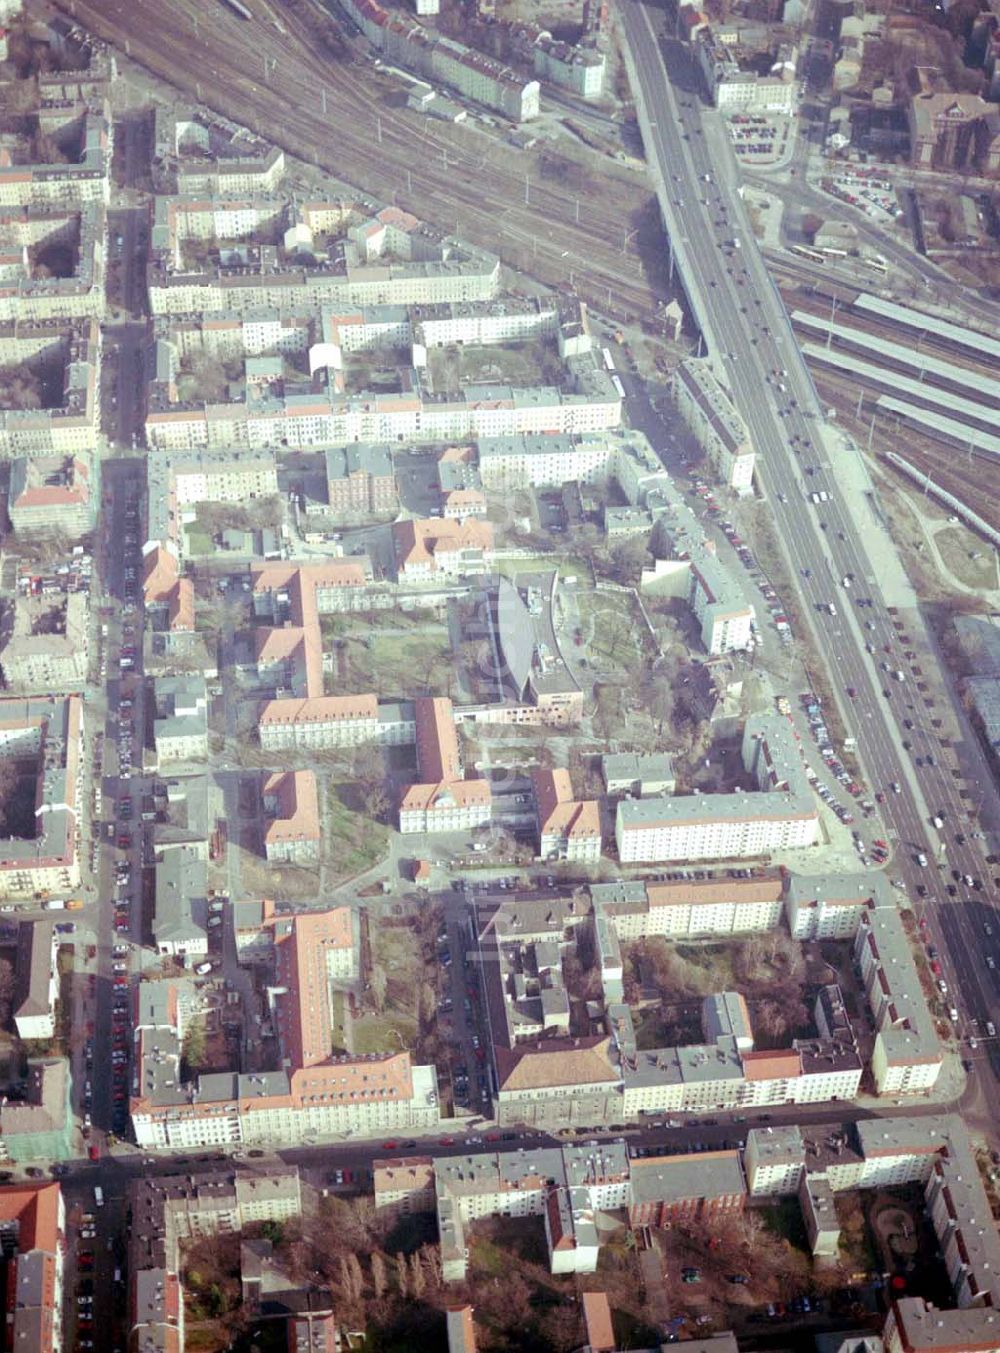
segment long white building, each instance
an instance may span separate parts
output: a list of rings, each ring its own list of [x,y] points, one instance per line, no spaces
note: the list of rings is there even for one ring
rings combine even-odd
[[[777,850],[809,847],[818,840],[819,816],[789,722],[776,716],[755,716],[747,721],[743,743],[744,767],[753,774],[759,788],[757,793],[703,794],[618,802],[616,813],[616,837],[621,863],[680,861],[758,856]]]

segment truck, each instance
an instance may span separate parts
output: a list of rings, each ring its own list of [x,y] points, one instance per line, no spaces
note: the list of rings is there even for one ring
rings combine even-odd
[[[66,908],[66,903],[64,899],[48,899],[43,905],[45,910],[61,910]]]

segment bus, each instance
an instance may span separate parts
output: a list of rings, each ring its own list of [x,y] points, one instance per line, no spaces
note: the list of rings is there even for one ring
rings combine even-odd
[[[849,255],[846,250],[825,246],[821,246],[820,251],[823,256],[834,258],[845,258]]]
[[[94,1196],[97,1207],[100,1208],[104,1206],[104,1198],[102,1186],[95,1185],[94,1190]]]
[[[825,260],[823,253],[813,249],[800,245],[792,245],[790,250],[814,262],[823,263]]]
[[[602,349],[605,369],[610,372],[614,372],[616,369],[612,356],[609,349],[606,347]]]
[[[625,398],[625,391],[622,382],[617,374],[612,374],[611,380],[617,392],[621,398]]]

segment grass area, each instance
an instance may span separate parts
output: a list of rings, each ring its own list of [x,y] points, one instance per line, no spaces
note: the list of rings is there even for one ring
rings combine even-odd
[[[383,923],[371,926],[372,970],[380,969],[385,977],[385,995],[381,1011],[367,1013],[353,1021],[353,1033],[356,1053],[399,1051],[401,1047],[412,1047],[418,1031],[417,1009],[420,987],[425,975],[420,939],[417,933],[407,926],[390,926]]]
[[[383,1016],[368,1014],[355,1021],[353,1039],[355,1054],[393,1053],[412,1046],[416,1033],[416,1021],[400,1014]]]
[[[998,585],[996,557],[993,551],[965,529],[957,526],[950,526],[936,532],[934,539],[944,563],[958,581],[969,587],[979,589],[996,589]]]
[[[329,882],[352,876],[369,868],[384,858],[388,848],[388,828],[362,813],[354,804],[352,782],[332,782],[327,796],[324,840],[326,856],[329,863],[331,875]]]
[[[347,998],[345,993],[340,991],[333,991],[331,995],[331,1030],[333,1047],[347,1051],[346,1031],[348,1018]]]
[[[566,375],[554,345],[539,341],[504,345],[447,347],[431,350],[428,355],[430,370],[435,391],[456,393],[464,385],[479,382],[500,382],[518,386],[534,386],[540,384],[562,384]]]
[[[633,615],[633,601],[622,594],[583,593],[577,595],[577,601],[586,650],[592,661],[618,668],[633,669],[643,661],[641,635],[645,632],[638,617]]]
[[[447,628],[441,624],[400,633],[371,630],[364,638],[350,637],[336,640],[335,667],[330,683],[338,694],[362,693],[373,690],[381,696],[409,697],[427,690],[437,690],[446,685],[453,670],[453,658]]]
[[[590,580],[592,576],[590,565],[582,558],[545,555],[539,555],[523,558],[498,560],[495,566],[500,573],[512,578],[523,572],[536,572],[555,568],[561,578],[574,577]]]

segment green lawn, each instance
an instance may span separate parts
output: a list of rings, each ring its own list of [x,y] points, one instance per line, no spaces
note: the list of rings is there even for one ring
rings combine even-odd
[[[350,877],[371,867],[385,857],[388,849],[388,828],[349,806],[351,802],[351,782],[331,783],[327,801],[326,850],[335,878]]]
[[[415,1021],[401,1014],[365,1015],[353,1023],[354,1053],[363,1054],[397,1052],[412,1047],[418,1029]]]
[[[440,691],[446,686],[454,664],[447,628],[442,625],[398,634],[371,630],[364,639],[348,637],[338,652],[337,665],[327,684],[337,694],[362,693],[373,690],[383,697],[409,698],[427,691]]]

